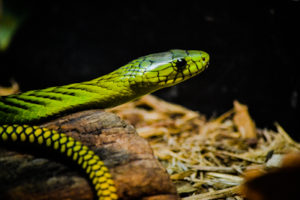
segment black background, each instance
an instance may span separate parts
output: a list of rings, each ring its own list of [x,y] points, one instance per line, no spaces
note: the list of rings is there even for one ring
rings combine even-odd
[[[115,69],[137,57],[174,48],[185,49],[197,49],[206,51],[212,56],[209,69],[197,77],[175,87],[157,92],[156,95],[168,100],[198,111],[205,114],[209,117],[218,115],[230,109],[235,99],[248,105],[251,114],[259,127],[274,128],[273,124],[277,120],[295,139],[300,140],[299,113],[299,60],[299,11],[299,1],[283,1],[279,4],[260,1],[258,2],[233,4],[223,1],[151,1],[123,2],[87,1],[4,1],[9,8],[26,17],[7,51],[0,54],[0,84],[8,86],[10,78],[14,78],[21,86],[22,91],[82,81],[98,77]]]

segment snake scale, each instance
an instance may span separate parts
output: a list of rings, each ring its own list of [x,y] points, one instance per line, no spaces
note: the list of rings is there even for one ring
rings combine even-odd
[[[135,99],[141,96],[155,91],[159,89],[174,85],[190,78],[198,74],[208,67],[209,59],[209,55],[203,51],[193,50],[180,50],[176,49],[165,52],[152,54],[138,58],[110,73],[90,81],[29,91],[23,93],[0,97],[0,140],[1,144],[12,144],[16,145],[22,143],[41,145],[42,146],[58,152],[70,158],[85,171],[89,178],[99,199],[117,199],[116,189],[114,183],[108,170],[99,157],[91,150],[86,146],[63,133],[59,133],[53,130],[39,127],[41,123],[59,116],[78,111],[94,108],[106,108],[115,106]]]

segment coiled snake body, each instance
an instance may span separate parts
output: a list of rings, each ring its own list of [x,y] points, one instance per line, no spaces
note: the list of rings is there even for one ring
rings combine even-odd
[[[171,50],[166,52],[153,54],[136,59],[116,70],[108,74],[90,81],[62,86],[30,91],[13,95],[0,97],[0,141],[5,142],[18,143],[22,142],[38,144],[54,150],[69,157],[87,173],[99,199],[117,199],[116,190],[112,179],[110,173],[98,156],[84,145],[63,133],[59,133],[53,130],[39,127],[38,124],[51,118],[77,111],[94,108],[106,108],[115,106],[137,98],[143,95],[150,93],[159,89],[171,86],[190,78],[202,72],[208,65],[209,59],[209,55],[203,51],[189,50]]]

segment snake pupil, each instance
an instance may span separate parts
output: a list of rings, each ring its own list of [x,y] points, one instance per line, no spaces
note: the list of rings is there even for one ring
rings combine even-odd
[[[182,68],[185,67],[187,63],[185,59],[178,59],[176,63],[176,65],[178,68]]]

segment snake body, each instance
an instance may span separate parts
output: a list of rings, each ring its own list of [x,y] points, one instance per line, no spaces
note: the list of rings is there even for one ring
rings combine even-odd
[[[77,111],[94,108],[106,108],[115,106],[135,99],[141,96],[155,91],[162,88],[169,87],[192,77],[198,74],[208,67],[209,59],[209,55],[203,51],[191,50],[171,50],[166,52],[152,54],[138,58],[110,73],[90,81],[30,91],[13,95],[0,97],[0,142],[21,143],[34,143],[51,149],[69,157],[85,171],[89,177],[93,185],[99,199],[117,199],[116,190],[110,174],[108,170],[100,159],[94,152],[84,145],[63,133],[59,133],[53,130],[39,127],[38,124],[50,119],[63,115]]]

